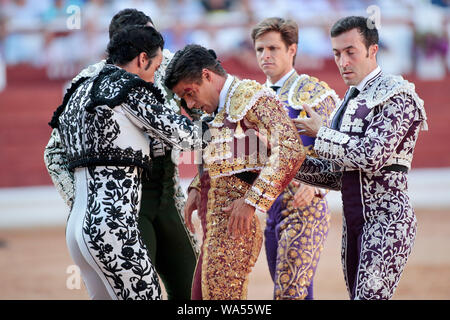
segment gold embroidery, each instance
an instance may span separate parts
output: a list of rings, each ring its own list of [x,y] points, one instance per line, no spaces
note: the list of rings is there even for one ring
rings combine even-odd
[[[319,82],[317,78],[303,74],[299,75],[295,72],[287,79],[280,92],[280,101],[286,106],[290,106],[296,110],[303,109],[303,105],[306,104],[313,107],[317,106],[321,101],[324,98],[328,95],[335,97],[335,92],[323,81]],[[303,110],[301,116],[305,118],[306,114]]]
[[[326,238],[330,222],[330,217],[326,200],[315,197],[312,204],[302,209],[302,213],[292,206],[293,193],[286,191],[283,200],[287,202],[287,211],[291,212],[282,222],[280,226],[280,233],[281,237],[279,241],[278,256],[278,261],[275,279],[275,299],[304,299],[308,293],[307,289],[310,284],[321,253],[323,249],[323,244]]]
[[[188,188],[188,193],[190,189],[195,189],[199,191],[201,190],[201,187],[199,175],[197,174],[194,178],[190,184]]]
[[[250,234],[241,239],[231,239],[227,233],[229,213],[225,213],[222,208],[230,205],[232,201],[244,197],[247,202],[263,210],[267,210],[286,185],[291,181],[305,157],[305,152],[295,127],[280,104],[259,84],[254,81],[244,80],[232,84],[225,107],[216,117],[212,125],[212,133],[213,139],[205,151],[205,166],[211,178],[211,186],[208,194],[205,241],[203,245],[202,278],[202,295],[204,299],[245,299],[247,294],[248,276],[258,257],[262,243],[262,232],[257,218],[253,216]],[[245,116],[245,123],[250,123],[256,130],[258,139],[264,143],[268,152],[234,154],[234,142],[239,139],[233,139],[231,130],[224,126],[224,122],[236,123],[236,129]],[[260,171],[260,175],[254,183],[254,187],[237,178],[232,174],[244,171]]]
[[[222,208],[230,205],[232,201],[241,198],[250,187],[250,185],[233,176],[215,179],[211,179],[211,188],[208,193],[208,210],[206,216],[207,229],[205,241],[203,247],[202,278],[202,294],[204,299],[226,300],[239,300],[246,299],[249,274],[255,264],[262,246],[262,233],[258,218],[254,216],[251,223],[251,232],[243,238],[233,239],[228,236],[227,232],[229,213],[225,213]]]
[[[237,125],[235,132],[234,137],[238,139],[245,138],[245,135],[242,128],[240,124],[240,120],[239,122],[238,120]]]
[[[226,111],[224,107],[214,118],[214,119],[211,124],[211,127],[220,127],[222,126],[225,119]]]
[[[275,199],[282,191],[284,187],[291,181],[292,177],[289,173],[296,171],[301,164],[305,156],[305,151],[302,144],[295,127],[285,112],[282,106],[274,100],[267,97],[261,97],[258,102],[246,115],[246,119],[258,126],[258,131],[264,134],[266,139],[271,147],[271,152],[268,161],[254,185],[260,193],[259,198],[262,194],[268,196],[262,200],[258,201],[255,194],[250,193],[246,196],[256,198],[248,200],[255,204],[258,204],[258,208],[264,211],[268,210],[274,201],[268,201],[267,197]]]
[[[255,81],[248,80],[244,80],[239,83],[233,95],[229,97],[226,103],[229,106],[228,111],[229,112],[228,116],[230,121],[235,122],[239,121],[246,115],[248,110],[254,105],[256,104],[256,100],[252,101],[253,99],[257,99],[258,94],[262,94],[263,91],[266,91],[263,96],[269,96],[270,91]]]

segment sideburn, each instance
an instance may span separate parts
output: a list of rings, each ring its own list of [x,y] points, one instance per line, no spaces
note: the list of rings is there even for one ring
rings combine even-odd
[[[148,70],[150,66],[152,61],[150,60],[149,59],[148,63],[144,69],[146,72]]]

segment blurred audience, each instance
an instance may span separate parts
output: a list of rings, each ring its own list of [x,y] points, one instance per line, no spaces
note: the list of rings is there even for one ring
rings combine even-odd
[[[6,86],[6,62],[4,58],[4,44],[6,37],[6,16],[1,13],[0,14],[0,93]]]
[[[373,16],[381,22],[380,35],[383,68],[386,72],[404,74],[414,72],[425,78],[441,78],[450,68],[450,54],[448,49],[450,25],[449,0],[402,0],[398,1],[378,0],[162,0],[0,0],[0,89],[2,82],[2,66],[25,63],[40,67],[46,67],[50,78],[69,78],[83,67],[104,57],[107,40],[107,25],[114,14],[125,7],[134,7],[154,17],[154,22],[165,38],[167,48],[174,52],[189,43],[196,43],[215,49],[222,59],[229,56],[241,59],[243,64],[248,63],[251,50],[249,29],[257,22],[269,16],[279,16],[294,19],[300,26],[299,35],[300,51],[297,57],[297,65],[321,68],[325,59],[333,59],[328,35],[331,24],[342,16],[351,15]]]

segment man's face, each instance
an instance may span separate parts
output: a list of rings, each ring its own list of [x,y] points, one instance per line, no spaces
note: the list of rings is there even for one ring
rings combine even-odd
[[[293,66],[293,61],[297,48],[297,44],[291,44],[288,48],[283,41],[280,32],[271,31],[266,33],[265,33],[256,39],[254,45],[259,66],[273,84],[274,83],[283,77],[286,73],[290,71]]]
[[[215,88],[213,84],[211,74],[208,73],[212,72],[204,68],[202,75],[202,80],[200,83],[189,81],[183,80],[177,83],[173,88],[173,92],[177,94],[181,98],[185,100],[186,104],[189,109],[199,109],[209,114],[211,114],[217,109],[219,101],[219,97],[220,93]]]
[[[374,44],[367,49],[363,41],[363,37],[356,28],[335,37],[331,37],[331,41],[336,64],[345,83],[349,86],[357,86],[376,66],[376,53],[378,49],[378,45]]]
[[[158,56],[154,57],[149,66],[149,60],[146,54],[141,53],[138,57],[138,59],[140,59],[138,67],[139,68],[138,75],[144,80],[148,82],[154,82],[154,76],[157,69],[158,69],[162,62],[163,57],[162,52],[160,48],[158,48],[157,55]]]

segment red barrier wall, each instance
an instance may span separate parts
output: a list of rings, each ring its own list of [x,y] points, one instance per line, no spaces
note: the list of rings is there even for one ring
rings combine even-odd
[[[47,124],[56,108],[61,102],[63,81],[48,81],[44,70],[35,69],[25,65],[7,68],[8,84],[5,90],[0,93],[0,187],[10,187],[44,185],[52,184],[46,171],[43,160],[43,152],[50,135],[51,129]],[[431,167],[450,167],[450,148],[448,128],[450,124],[450,75],[443,81],[428,82],[419,80],[413,76],[404,76],[409,80],[415,83],[417,92],[424,101],[428,115],[429,131],[421,133],[418,142],[412,167],[418,168]],[[329,60],[322,71],[312,70],[299,70],[300,73],[308,73],[328,83],[342,97],[346,89],[345,85],[342,81],[333,62]],[[224,67],[232,74],[245,78],[255,79],[261,82],[265,81],[264,75],[258,70],[253,69],[234,59],[229,59],[223,62]],[[196,171],[195,166],[182,164],[179,171],[183,177],[191,177]]]

